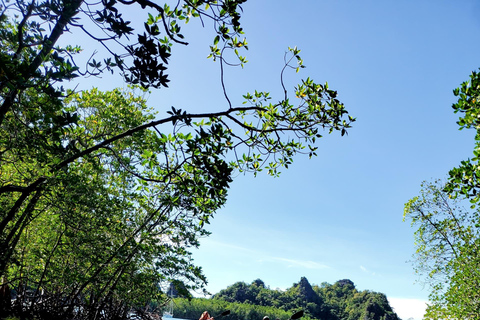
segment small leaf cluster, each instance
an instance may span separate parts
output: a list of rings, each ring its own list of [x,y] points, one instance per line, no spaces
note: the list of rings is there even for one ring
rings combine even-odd
[[[256,152],[244,154],[243,158],[237,160],[233,165],[241,171],[247,171],[260,172],[264,166],[270,175],[276,176],[280,167],[287,168],[292,163],[294,154],[305,153],[311,157],[316,155],[317,148],[315,144],[317,139],[322,137],[322,132],[326,130],[329,134],[339,130],[342,136],[356,119],[350,116],[345,107],[337,98],[337,92],[328,88],[328,84],[323,85],[315,83],[312,79],[308,78],[295,88],[295,95],[301,101],[295,105],[287,98],[277,103],[267,103],[270,99],[269,93],[263,92],[247,93],[244,97],[244,104],[253,106],[249,109],[240,109],[236,115],[242,119],[241,124],[248,138],[245,143],[256,150]]]
[[[462,115],[457,122],[461,129],[472,129],[476,130],[475,141],[475,146],[473,152],[474,156],[470,159],[462,161],[459,167],[453,169],[449,172],[450,176],[449,182],[446,186],[446,191],[455,196],[459,194],[469,198],[473,205],[479,202],[478,192],[480,187],[480,169],[478,160],[480,155],[480,104],[478,100],[480,99],[480,74],[477,72],[473,72],[470,76],[470,80],[462,83],[461,87],[454,90],[454,94],[458,97],[458,101],[452,106],[456,113],[461,113]]]

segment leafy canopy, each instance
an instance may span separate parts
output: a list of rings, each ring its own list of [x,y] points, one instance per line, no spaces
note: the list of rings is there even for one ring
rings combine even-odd
[[[161,284],[173,281],[186,291],[203,287],[206,281],[200,268],[191,261],[189,247],[198,246],[198,238],[207,235],[204,226],[226,201],[228,188],[236,171],[256,174],[264,170],[277,177],[282,167],[288,168],[297,154],[316,155],[318,138],[325,132],[338,132],[343,136],[354,120],[327,84],[318,84],[308,77],[295,88],[293,100],[282,82],[289,69],[299,70],[304,67],[298,48],[289,48],[281,74],[281,83],[285,95],[274,101],[267,92],[245,93],[241,107],[233,107],[225,90],[223,67],[234,64],[242,65],[248,61],[239,53],[248,47],[239,21],[243,0],[206,1],[194,0],[160,4],[146,0],[89,2],[81,0],[10,1],[0,0],[0,275],[18,294],[15,305],[1,307],[21,315],[35,314],[61,318],[97,318],[100,312],[105,318],[126,317],[130,310],[145,311],[152,301],[164,302]],[[226,99],[225,106],[213,113],[193,113],[173,107],[161,116],[152,112],[143,97],[149,89],[168,87],[168,61],[175,45],[187,45],[181,30],[190,19],[209,21],[214,29],[210,57],[220,64],[220,77]],[[64,89],[61,84],[71,79],[98,75],[106,71],[118,71],[131,87],[126,91],[115,89],[104,93],[96,89],[79,92]],[[101,62],[91,57],[83,67],[75,62],[82,49],[72,44],[60,47],[57,42],[68,32],[83,32],[103,47],[106,56]],[[123,15],[136,8],[147,11],[148,17],[142,28],[135,30]],[[226,52],[233,52],[236,62],[226,61]]]
[[[454,90],[454,94],[458,97],[458,101],[453,106],[455,112],[462,115],[457,122],[461,129],[476,129],[474,153],[474,158],[462,161],[459,166],[450,170],[448,182],[444,183],[438,181],[430,183],[424,182],[419,196],[412,199],[405,205],[404,219],[410,219],[412,224],[416,228],[415,235],[415,244],[417,249],[415,255],[415,268],[417,272],[425,276],[431,288],[430,301],[425,318],[430,319],[448,318],[459,319],[478,319],[480,315],[480,298],[478,288],[480,284],[480,275],[478,271],[478,266],[480,262],[479,250],[480,240],[480,216],[477,205],[479,199],[479,180],[480,124],[479,120],[480,76],[478,72],[473,72],[470,77],[470,81],[463,82],[461,87]],[[466,207],[469,200],[471,204]]]

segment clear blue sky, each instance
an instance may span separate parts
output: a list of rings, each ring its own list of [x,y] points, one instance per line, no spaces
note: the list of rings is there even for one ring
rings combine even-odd
[[[238,281],[250,282],[259,278],[272,288],[287,288],[304,276],[313,284],[332,283],[340,279],[350,278],[359,289],[383,292],[389,297],[402,318],[421,318],[413,303],[427,299],[428,290],[420,285],[409,261],[414,251],[413,232],[409,224],[402,222],[403,204],[418,193],[421,181],[445,177],[450,169],[473,154],[473,132],[458,131],[451,105],[455,101],[452,90],[468,78],[470,72],[480,67],[480,3],[476,1],[389,1],[322,1],[251,0],[245,4],[242,21],[250,49],[246,54],[249,62],[244,69],[229,69],[226,74],[227,88],[234,105],[242,104],[241,95],[256,89],[280,95],[279,74],[287,46],[296,46],[302,49],[302,57],[307,68],[287,80],[290,87],[308,76],[319,82],[327,81],[357,120],[347,137],[332,135],[320,139],[318,157],[313,159],[297,158],[289,170],[284,170],[280,178],[238,175],[231,187],[228,204],[218,212],[208,228],[213,235],[202,240],[200,249],[194,252],[195,262],[202,266],[209,281],[208,289],[214,293]],[[171,88],[152,93],[148,103],[162,113],[172,106],[189,110],[221,110],[227,105],[220,90],[218,65],[205,59],[212,36],[211,29],[199,30],[198,24],[186,25],[186,37],[192,44],[186,48],[174,47],[170,70]],[[102,82],[101,88],[121,84]]]

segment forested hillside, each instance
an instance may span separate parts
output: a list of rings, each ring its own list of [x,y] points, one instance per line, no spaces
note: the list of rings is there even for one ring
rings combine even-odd
[[[262,319],[264,315],[274,319],[284,320],[289,319],[290,315],[299,310],[305,310],[304,319],[339,320],[351,320],[363,319],[380,320],[400,320],[393,310],[384,294],[366,290],[362,291],[357,290],[353,282],[347,279],[338,281],[332,285],[327,283],[312,286],[306,278],[302,277],[300,281],[285,291],[270,289],[262,280],[258,279],[249,284],[238,282],[219,292],[210,299],[195,299],[189,300],[179,298],[175,299],[175,307],[174,311],[175,317],[190,319],[196,319],[204,310],[208,310],[213,316],[227,309],[231,310],[228,320],[249,320]]]

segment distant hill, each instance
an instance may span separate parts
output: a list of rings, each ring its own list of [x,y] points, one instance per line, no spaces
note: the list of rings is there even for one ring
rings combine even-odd
[[[249,284],[238,282],[219,292],[210,299],[195,299],[190,302],[180,299],[175,300],[176,307],[174,313],[176,317],[191,319],[198,318],[202,311],[207,310],[213,315],[219,314],[224,310],[229,309],[233,312],[224,320],[260,320],[266,315],[273,319],[287,320],[293,312],[304,309],[305,315],[303,319],[336,320],[400,320],[389,304],[385,294],[369,291],[358,291],[352,281],[347,279],[340,280],[333,284],[323,283],[319,286],[312,286],[306,278],[302,277],[300,281],[285,291],[273,290],[266,286],[262,280],[258,279]]]

